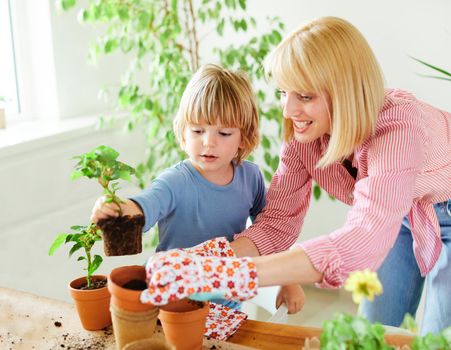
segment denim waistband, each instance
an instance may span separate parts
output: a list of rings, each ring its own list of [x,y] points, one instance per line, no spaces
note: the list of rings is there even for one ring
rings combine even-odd
[[[449,201],[446,201],[438,203],[437,204],[440,210],[442,210],[444,212],[446,211],[449,216],[451,216],[451,199],[447,200]]]

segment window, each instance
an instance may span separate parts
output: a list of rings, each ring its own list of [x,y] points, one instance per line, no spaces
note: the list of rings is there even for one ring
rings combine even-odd
[[[18,93],[17,78],[17,72],[15,62],[14,40],[13,35],[11,21],[11,13],[10,0],[0,0],[0,78],[0,99],[5,99],[4,104],[8,114],[20,114],[20,102]]]

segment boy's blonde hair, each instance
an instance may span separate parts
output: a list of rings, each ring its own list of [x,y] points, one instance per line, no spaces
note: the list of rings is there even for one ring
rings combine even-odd
[[[245,73],[232,71],[213,64],[207,64],[199,69],[190,80],[183,94],[177,115],[174,120],[174,133],[183,150],[185,145],[184,131],[188,123],[206,123],[210,125],[220,124],[225,127],[239,128],[241,132],[242,147],[238,151],[235,161],[239,165],[255,148],[259,142],[259,134],[258,125],[259,121],[257,105],[252,87]]]
[[[354,150],[359,145],[374,132],[378,115],[384,99],[384,80],[382,72],[374,54],[364,37],[353,25],[342,19],[334,17],[324,17],[312,21],[302,26],[291,34],[278,45],[271,54],[267,63],[267,70],[281,89],[302,93],[313,92],[330,97],[331,132],[329,145],[325,153],[318,163],[316,167],[324,167],[349,156]],[[292,121],[284,118],[284,141],[292,140],[294,134]]]

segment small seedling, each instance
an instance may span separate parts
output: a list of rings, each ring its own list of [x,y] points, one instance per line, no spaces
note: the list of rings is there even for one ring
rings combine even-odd
[[[53,255],[56,250],[64,243],[67,244],[74,243],[69,252],[69,257],[71,257],[74,253],[83,248],[85,254],[78,257],[77,261],[86,261],[87,265],[84,269],[87,273],[86,279],[88,288],[91,287],[93,273],[99,268],[103,260],[101,256],[97,255],[92,256],[91,251],[94,244],[102,239],[101,230],[96,225],[91,223],[89,226],[71,226],[72,233],[61,233],[57,235],[49,250],[49,256]]]

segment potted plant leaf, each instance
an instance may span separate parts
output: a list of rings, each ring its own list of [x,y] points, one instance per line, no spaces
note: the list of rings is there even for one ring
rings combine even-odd
[[[110,147],[101,145],[86,153],[74,158],[79,160],[72,175],[72,179],[77,179],[84,176],[90,179],[96,179],[103,189],[103,194],[106,198],[106,202],[116,204],[119,215],[118,217],[99,220],[97,224],[102,231],[102,236],[104,244],[104,251],[107,256],[111,256],[128,255],[141,253],[142,249],[142,230],[144,223],[144,215],[138,215],[131,216],[122,214],[121,204],[123,201],[117,196],[116,192],[119,188],[116,180],[120,179],[130,181],[132,176],[135,172],[134,168],[117,160],[119,153]]]
[[[101,231],[92,223],[87,226],[71,226],[72,233],[61,233],[57,235],[49,250],[50,257],[64,243],[69,244],[73,244],[69,252],[69,258],[75,253],[82,249],[85,255],[79,256],[77,260],[86,262],[86,266],[84,270],[88,271],[86,276],[75,279],[69,283],[69,291],[73,299],[83,327],[88,330],[98,330],[111,325],[111,316],[109,311],[110,297],[107,287],[107,277],[102,275],[92,275],[99,267],[103,260],[101,256],[97,255],[92,256],[91,252],[93,247],[96,242],[101,240]]]

